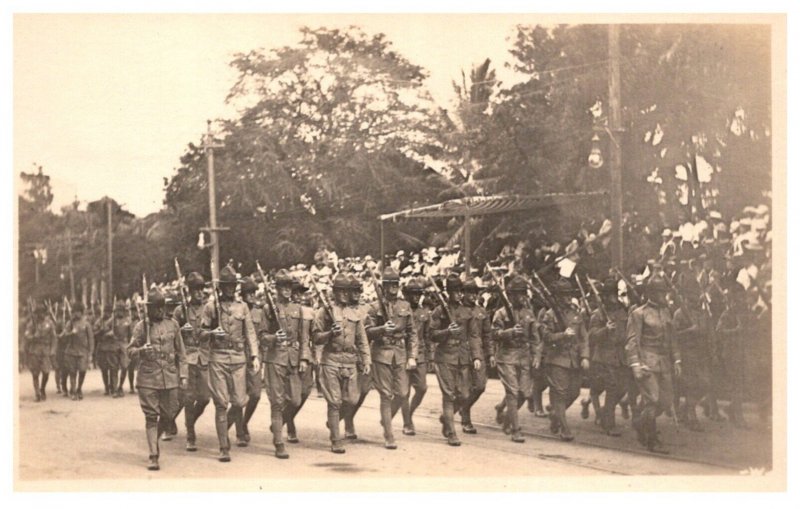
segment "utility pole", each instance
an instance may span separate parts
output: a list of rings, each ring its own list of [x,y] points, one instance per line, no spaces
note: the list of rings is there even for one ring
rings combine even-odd
[[[207,120],[207,133],[203,145],[206,154],[208,171],[209,211],[209,226],[200,230],[210,232],[211,248],[212,272],[211,276],[213,280],[218,280],[220,267],[219,260],[220,256],[219,247],[219,231],[229,230],[229,228],[221,228],[217,226],[215,181],[214,158],[213,148],[222,148],[224,145],[213,143],[213,136],[211,130],[211,120]]]
[[[113,295],[113,244],[112,221],[112,200],[108,197],[106,197],[107,213],[107,238],[108,246],[107,244],[108,267],[108,292],[109,300]]]
[[[609,74],[608,82],[609,90],[609,111],[610,161],[610,168],[611,186],[610,191],[612,234],[611,244],[612,264],[623,270],[624,259],[623,255],[624,251],[622,220],[622,158],[620,142],[618,134],[622,132],[621,120],[620,78],[619,25],[612,24],[608,26]]]
[[[70,288],[70,296],[71,302],[75,302],[75,288],[74,279],[73,256],[71,234],[71,230],[67,229],[67,241],[68,263],[68,268]]]

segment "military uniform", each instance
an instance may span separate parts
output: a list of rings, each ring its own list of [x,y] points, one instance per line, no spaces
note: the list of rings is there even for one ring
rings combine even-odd
[[[122,360],[127,357],[122,354],[126,349],[132,333],[130,320],[125,317],[119,318],[112,316],[103,325],[101,338],[98,342],[97,350],[98,364],[101,370],[107,371],[109,393],[118,398],[123,393],[120,388],[121,384],[118,379],[118,375],[122,369],[123,371]]]
[[[190,301],[186,308],[185,317],[183,306],[176,308],[173,314],[173,318],[180,326],[186,354],[187,372],[188,379],[185,390],[181,391],[183,396],[184,420],[187,433],[187,439],[186,450],[196,451],[196,439],[195,424],[197,420],[204,411],[210,400],[211,396],[209,385],[209,378],[210,336],[201,332],[203,304],[199,302]]]
[[[56,352],[57,340],[54,323],[46,316],[40,312],[33,320],[27,324],[24,335],[25,340],[24,349],[27,367],[32,373],[36,401],[46,400],[46,386],[52,366],[52,359]],[[39,373],[42,373],[41,384],[39,380]]]
[[[496,332],[493,337],[492,356],[496,362],[498,373],[505,392],[506,421],[515,442],[523,442],[519,423],[518,410],[526,399],[530,398],[532,390],[531,367],[536,347],[540,342],[537,323],[532,309],[525,307],[511,309],[515,316],[509,317],[507,308],[502,307],[495,312],[492,324]],[[526,289],[523,282],[522,290]]]
[[[644,304],[632,310],[629,315],[627,325],[627,340],[625,348],[627,363],[636,371],[645,368],[637,377],[637,386],[643,402],[640,416],[633,421],[641,443],[652,450],[661,451],[656,428],[656,418],[662,413],[669,410],[673,403],[673,392],[672,377],[673,367],[681,362],[681,353],[674,334],[671,316],[665,305],[649,300]],[[648,283],[648,288],[655,287],[655,292],[665,292],[665,283],[656,279]]]
[[[356,414],[360,408],[373,387],[373,373],[370,365],[370,371],[366,373],[364,359],[359,355],[358,357],[356,373],[357,387],[359,395],[357,401],[353,404],[347,401],[343,402],[340,417],[344,421],[345,429],[345,438],[354,440],[358,438],[355,429],[354,419]],[[345,277],[347,284],[347,288],[349,292],[349,299],[348,308],[353,309],[366,328],[368,310],[368,306],[361,301],[362,287],[361,281],[352,275],[349,275]]]
[[[406,298],[411,304],[413,322],[416,328],[418,347],[416,366],[408,371],[409,391],[406,396],[401,402],[401,407],[403,419],[403,433],[409,435],[415,435],[415,430],[413,422],[413,414],[420,404],[427,391],[427,375],[429,367],[433,367],[433,344],[430,339],[430,324],[431,312],[425,306],[419,306],[419,298],[422,294],[425,285],[418,281],[411,281],[406,287],[407,294]],[[410,388],[414,389],[414,397],[410,398]],[[411,301],[416,298],[416,302]]]
[[[485,391],[487,382],[487,366],[485,362],[482,362],[479,368],[470,370],[470,396],[460,410],[462,428],[465,433],[473,434],[478,433],[471,422],[471,408]],[[481,360],[488,358],[491,347],[492,335],[492,319],[488,312],[479,304],[474,304],[468,307],[472,308],[474,323],[480,336],[481,348],[483,353]],[[472,282],[470,282],[476,292],[479,288]]]
[[[583,360],[588,360],[590,355],[588,337],[581,313],[568,303],[561,311],[564,323],[560,324],[554,310],[550,309],[544,314],[542,322],[542,340],[536,349],[535,356],[538,364],[543,362],[549,387],[550,402],[552,408],[550,416],[551,424],[551,432],[559,434],[562,440],[569,441],[574,438],[566,420],[566,411],[579,395],[581,387],[581,365]],[[570,291],[569,283],[560,280],[556,285],[556,292]],[[574,335],[565,334],[566,328],[572,328]]]
[[[287,405],[283,419],[287,426],[287,441],[290,443],[298,443],[297,432],[294,420],[299,411],[305,403],[315,385],[313,364],[315,361],[315,351],[311,336],[311,327],[314,319],[315,311],[304,298],[298,296],[295,300],[300,306],[301,310],[302,328],[302,334],[306,339],[306,347],[309,357],[310,364],[304,373],[300,373],[301,383],[301,394],[300,405],[296,407]],[[306,289],[295,279],[293,288],[295,292],[292,297],[296,296],[298,291]]]
[[[605,392],[605,400],[598,417],[604,430],[610,435],[618,436],[620,432],[616,429],[615,420],[615,413],[616,407],[626,392],[629,373],[625,360],[624,348],[626,339],[627,311],[620,305],[608,305],[606,309],[609,321],[614,324],[614,328],[609,328],[600,309],[595,310],[591,317],[589,325],[589,342],[594,345],[591,361],[591,389],[598,396]]]
[[[73,321],[69,326],[71,337],[65,349],[64,355],[66,371],[69,375],[70,381],[70,393],[74,399],[83,399],[82,387],[86,372],[90,363],[90,358],[94,349],[94,336],[91,326],[85,317],[82,316],[78,319]],[[78,379],[76,388],[76,376]],[[75,309],[79,309],[76,304]]]
[[[682,411],[688,421],[689,428],[698,431],[702,430],[696,415],[696,406],[709,391],[711,359],[710,330],[711,324],[708,316],[700,307],[698,302],[694,302],[695,306],[688,309],[689,315],[681,307],[676,310],[673,317],[673,328],[681,354],[682,366],[682,376],[678,382],[679,396],[684,395],[686,399],[685,406]]]
[[[332,305],[333,319],[323,307],[317,311],[312,329],[315,344],[323,345],[320,362],[320,374],[321,388],[327,403],[327,425],[329,429],[333,452],[339,453],[344,452],[341,442],[339,423],[340,413],[343,403],[356,404],[359,396],[356,369],[359,359],[367,366],[371,366],[371,356],[362,314],[357,308],[341,306],[338,302]],[[345,276],[338,274],[334,281],[334,293],[340,287],[347,288],[348,284]],[[333,325],[338,325],[341,330],[337,333],[332,330]]]
[[[265,354],[267,389],[271,410],[271,424],[270,429],[273,435],[273,443],[276,448],[276,455],[280,458],[288,458],[283,441],[283,428],[285,415],[293,415],[294,410],[300,407],[302,401],[303,379],[311,360],[311,354],[308,338],[308,329],[305,322],[302,305],[292,302],[286,302],[279,299],[276,303],[278,315],[285,328],[281,329],[278,323],[278,318],[272,313],[264,328],[264,333],[259,336],[262,343],[266,348]],[[276,277],[276,283],[280,286],[292,286],[293,280],[287,271],[280,271]],[[303,373],[300,373],[301,363],[303,367]],[[283,331],[279,339],[277,333]]]
[[[400,407],[402,401],[407,398],[409,389],[408,376],[406,370],[409,360],[417,361],[418,341],[410,303],[396,298],[392,299],[387,295],[384,303],[387,317],[377,301],[368,308],[367,319],[367,330],[371,343],[372,373],[373,382],[380,396],[380,409],[381,421],[384,431],[385,446],[390,449],[396,448],[394,441],[391,423],[392,417]],[[383,274],[383,285],[395,283],[399,286],[399,276],[393,268],[387,268]],[[386,331],[386,322],[394,323],[394,330]]]
[[[206,302],[201,315],[201,326],[210,343],[209,372],[209,385],[212,399],[215,406],[215,422],[220,448],[220,461],[230,461],[229,451],[230,445],[228,434],[228,406],[232,405],[234,422],[242,417],[242,410],[247,402],[246,371],[249,352],[258,352],[258,345],[255,331],[248,307],[245,303],[228,300],[221,300],[218,305],[222,314],[218,317],[215,302]],[[230,267],[224,267],[220,274],[220,284],[234,285],[237,280],[235,273]]]
[[[139,321],[134,327],[130,344],[127,348],[130,355],[138,358],[140,363],[136,381],[140,405],[145,416],[147,440],[150,452],[150,470],[157,470],[159,454],[158,436],[179,411],[178,391],[179,385],[187,380],[188,372],[184,345],[179,326],[175,320],[166,317],[160,320],[151,320],[149,327],[149,343],[144,321]],[[149,306],[163,306],[163,297],[158,290],[151,290],[147,297]]]

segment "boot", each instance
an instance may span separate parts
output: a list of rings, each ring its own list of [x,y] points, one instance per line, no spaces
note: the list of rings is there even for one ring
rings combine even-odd
[[[345,453],[345,449],[342,444],[339,427],[340,414],[339,409],[333,408],[329,405],[327,414],[328,418],[326,425],[330,431],[331,451],[336,454],[341,454]]]
[[[386,449],[395,450],[397,446],[394,440],[391,418],[392,412],[392,401],[381,397],[380,406],[381,420],[380,422],[384,431],[384,439],[385,441],[384,445]]]
[[[518,427],[517,429],[512,431],[512,435],[511,440],[516,443],[524,443],[525,439],[522,435],[521,431]]]
[[[220,449],[221,450],[229,451],[230,445],[228,434],[227,417],[227,413],[225,408],[215,407],[215,425],[219,443]],[[231,459],[223,460],[221,456],[219,461],[228,461]]]
[[[590,415],[589,410],[589,406],[592,402],[589,400],[581,400],[580,403],[582,407],[580,415],[582,419],[586,420],[588,419]]]
[[[665,455],[669,454],[669,450],[663,444],[658,437],[658,433],[656,427],[656,422],[654,418],[649,422],[648,437],[647,447],[649,451],[657,454],[661,454]]]
[[[150,455],[149,458],[149,462],[147,468],[148,470],[152,471],[156,471],[160,470],[160,467],[158,461],[158,456]]]
[[[286,451],[285,445],[282,443],[276,443],[275,446],[275,456],[280,459],[288,459],[289,455]]]
[[[342,444],[341,440],[335,440],[337,441],[332,441],[331,450],[333,453],[338,454],[344,454],[346,451]]]
[[[448,437],[447,441],[448,445],[453,446],[460,446],[461,442],[458,438],[455,432],[452,432]]]
[[[220,448],[220,452],[218,457],[218,461],[223,462],[230,462],[231,460],[230,454],[228,448]]]
[[[477,434],[477,431],[473,425],[471,421],[471,412],[469,407],[463,409],[459,412],[461,416],[462,428],[463,432],[469,434]]]
[[[160,451],[159,452],[158,435],[158,422],[146,421],[146,435],[149,451],[149,459],[148,470],[158,470],[159,468],[158,462]]]
[[[502,425],[505,420],[505,406],[504,404],[505,400],[503,401],[494,407],[496,412],[496,417],[495,419],[497,424]]]
[[[629,404],[626,402],[621,402],[620,405],[622,418],[626,420],[630,419]]]

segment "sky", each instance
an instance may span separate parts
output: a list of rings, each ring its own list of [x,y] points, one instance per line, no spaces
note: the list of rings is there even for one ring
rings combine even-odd
[[[441,107],[451,108],[455,95],[450,82],[487,57],[492,59],[502,81],[520,79],[504,67],[515,25],[542,23],[543,16],[511,14],[376,15],[198,14],[155,15],[19,14],[14,16],[13,104],[14,108],[13,157],[15,175],[41,165],[51,177],[54,195],[53,211],[77,199],[85,203],[108,195],[139,216],[159,211],[163,202],[163,179],[171,176],[188,142],[198,142],[208,119],[231,117],[236,113],[223,102],[236,77],[228,64],[236,52],[295,44],[300,38],[298,27],[342,27],[356,24],[369,33],[384,32],[401,54],[429,71],[428,88]]]

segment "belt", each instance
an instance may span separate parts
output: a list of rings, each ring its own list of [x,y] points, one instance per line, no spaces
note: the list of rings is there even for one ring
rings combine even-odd
[[[212,350],[234,350],[238,352],[244,351],[244,342],[237,342],[230,340],[220,340],[216,339],[212,341]]]
[[[331,352],[336,353],[356,353],[356,349],[351,346],[344,347],[340,345],[328,344],[328,348]]]
[[[299,348],[300,344],[299,341],[286,341],[282,342],[277,342],[276,345],[278,347],[286,348],[290,347],[295,348]]]
[[[396,346],[405,344],[403,339],[391,338],[382,338],[381,342],[383,346]]]

